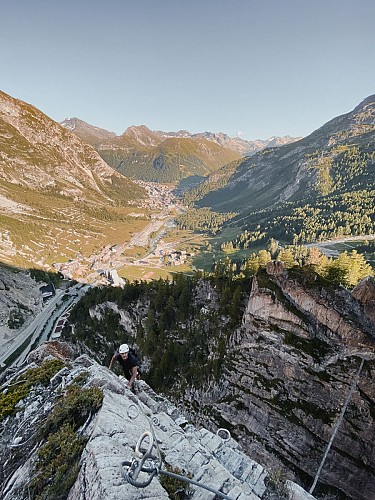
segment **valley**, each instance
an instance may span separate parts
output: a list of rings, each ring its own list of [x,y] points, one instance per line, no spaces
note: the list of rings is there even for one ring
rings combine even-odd
[[[141,226],[140,230],[130,232],[128,241],[118,241],[122,234],[119,230],[116,239],[116,243],[112,242],[102,247],[97,251],[85,257],[81,252],[77,257],[60,263],[54,263],[53,267],[67,279],[78,279],[82,282],[97,284],[112,283],[123,278],[156,279],[160,276],[167,276],[174,271],[175,266],[183,266],[185,270],[190,268],[190,254],[186,249],[189,242],[202,237],[198,235],[191,235],[185,231],[175,232],[175,218],[187,209],[173,193],[173,186],[143,182],[137,182],[147,191],[149,198],[137,204],[137,211],[131,215],[136,219],[143,219],[146,213],[150,214],[147,223]]]
[[[36,2],[1,2],[0,167],[0,500],[375,500],[375,64],[375,1],[333,0],[142,1]]]
[[[0,92],[0,262],[25,268],[34,267],[61,271],[64,276],[92,283],[107,283],[105,274],[111,271],[116,282],[122,279],[152,279],[169,276],[176,271],[191,271],[193,267],[211,270],[213,263],[230,255],[234,258],[245,259],[252,253],[265,248],[273,238],[283,245],[302,245],[374,234],[374,157],[375,96],[368,97],[351,112],[334,119],[303,139],[287,137],[251,144],[238,138],[232,140],[224,134],[152,131],[144,126],[131,126],[120,137],[76,119],[65,120],[61,126],[28,104]],[[199,184],[187,191],[177,188],[189,183],[189,179],[202,180]]]
[[[336,494],[365,500],[374,487],[372,432],[374,400],[374,271],[370,264],[374,241],[375,97],[371,95],[350,112],[327,123],[306,138],[239,152],[248,145],[219,135],[152,132],[146,127],[130,127],[121,137],[77,122],[68,130],[31,106],[0,92],[0,314],[3,375],[13,366],[29,363],[28,351],[44,340],[60,336],[69,352],[89,355],[107,367],[112,350],[125,341],[137,349],[144,379],[157,391],[170,394],[194,422],[214,430],[222,427],[233,435],[248,454],[309,488],[354,373],[360,367],[362,374],[319,484],[319,494]],[[56,283],[56,295],[45,289]]]

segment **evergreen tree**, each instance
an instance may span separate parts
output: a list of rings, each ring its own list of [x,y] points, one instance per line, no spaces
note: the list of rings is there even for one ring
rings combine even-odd
[[[327,278],[336,283],[340,283],[344,286],[351,288],[355,286],[359,281],[369,275],[373,275],[374,271],[366,261],[364,256],[355,250],[349,253],[346,251],[340,254],[331,264],[328,269]]]
[[[278,261],[282,261],[285,265],[286,268],[290,268],[295,266],[297,263],[295,259],[292,250],[289,248],[285,248],[287,249],[282,249],[278,255],[277,259]]]
[[[267,263],[271,261],[271,255],[269,251],[265,250],[260,250],[258,254],[259,263],[259,267],[263,268],[266,267]]]

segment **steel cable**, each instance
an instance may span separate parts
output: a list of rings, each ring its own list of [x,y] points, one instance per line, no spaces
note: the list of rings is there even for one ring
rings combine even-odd
[[[224,499],[229,500],[233,500],[233,498],[219,491],[212,487],[206,485],[182,475],[181,475],[155,467],[142,467],[141,471],[151,474],[152,476],[145,486],[144,483],[139,484],[138,482],[133,480],[129,480],[129,476],[126,472],[124,476],[127,481],[134,486],[140,487],[144,487],[149,485],[154,477],[159,473],[188,483],[197,486],[213,493],[217,496]],[[121,466],[131,467],[132,462],[128,461],[123,461]]]

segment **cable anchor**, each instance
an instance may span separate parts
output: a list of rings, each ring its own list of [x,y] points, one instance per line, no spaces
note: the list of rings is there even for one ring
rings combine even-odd
[[[143,468],[146,461],[151,458],[152,450],[154,446],[154,438],[152,433],[146,430],[140,437],[137,442],[131,463],[125,475],[128,482],[134,486],[140,487],[144,487],[148,486],[151,482],[154,476],[158,473],[158,469],[154,466],[153,468],[147,470],[150,474],[149,478],[144,481],[137,481],[139,475]],[[149,444],[147,450],[144,452],[141,451],[141,446],[143,442],[146,438],[149,438]]]

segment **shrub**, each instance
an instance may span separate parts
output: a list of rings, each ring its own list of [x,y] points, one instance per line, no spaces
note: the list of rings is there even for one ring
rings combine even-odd
[[[64,424],[59,430],[49,436],[47,442],[38,450],[38,457],[35,465],[36,473],[31,481],[29,485],[33,498],[49,500],[61,500],[66,499],[68,492],[74,483],[79,471],[79,460],[87,440],[85,437],[78,437],[70,424]]]
[[[16,413],[18,410],[16,407],[17,403],[27,396],[32,386],[39,383],[45,386],[49,384],[50,379],[66,364],[59,360],[47,360],[38,368],[29,369],[18,378],[14,385],[9,386],[0,396],[0,421],[9,415]]]
[[[16,413],[17,411],[16,404],[21,400],[29,393],[29,389],[25,383],[18,385],[11,388],[5,393],[0,394],[0,421],[9,415]]]
[[[46,443],[40,448],[35,466],[35,474],[29,486],[34,498],[44,500],[64,500],[79,474],[79,460],[88,438],[76,436],[76,431],[87,419],[89,415],[97,411],[102,404],[103,396],[101,389],[95,387],[83,389],[76,383],[84,383],[88,376],[88,372],[83,372],[74,379],[74,383],[70,385],[64,395],[55,406],[53,410],[48,416],[43,426],[39,429],[39,433],[42,437],[47,439]]]
[[[56,359],[44,361],[40,367],[28,370],[23,374],[22,373],[21,378],[26,380],[29,386],[35,385],[39,383],[47,387],[52,377],[66,365],[63,361]]]
[[[163,474],[159,476],[160,478],[160,483],[167,492],[171,500],[183,500],[191,498],[192,492],[189,488],[189,483],[180,479],[169,476]],[[182,475],[182,471],[167,464],[164,470],[175,474]],[[187,477],[191,478],[191,475],[187,475]]]
[[[56,432],[64,423],[70,424],[76,431],[86,421],[90,413],[95,413],[101,406],[103,398],[103,394],[101,390],[95,387],[84,389],[75,384],[71,384],[68,388],[65,394],[56,405],[54,409],[48,416],[45,424],[41,430],[42,435],[45,437],[52,432]]]

